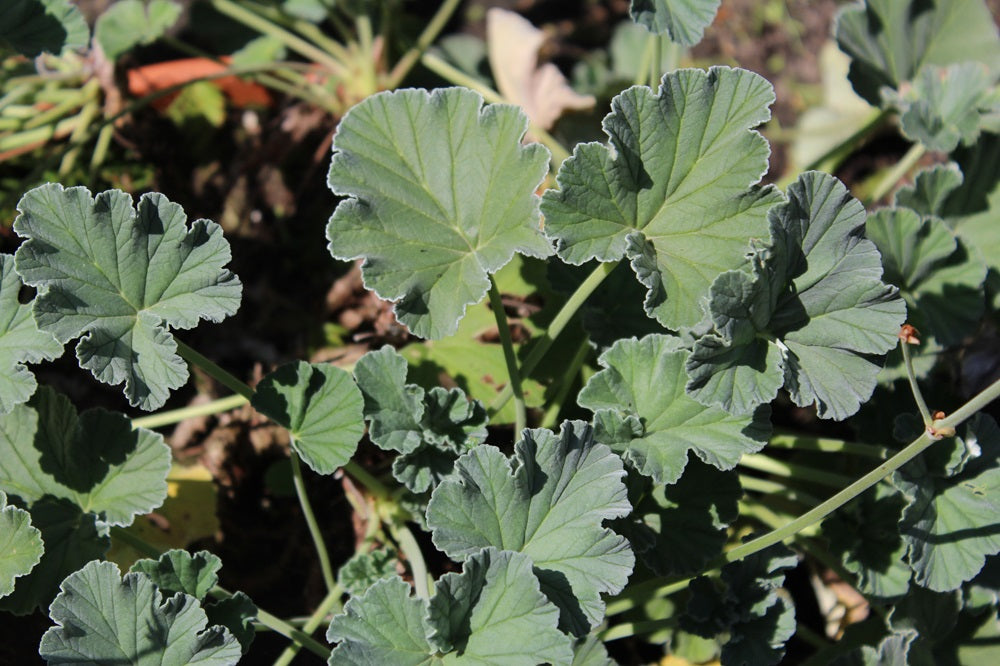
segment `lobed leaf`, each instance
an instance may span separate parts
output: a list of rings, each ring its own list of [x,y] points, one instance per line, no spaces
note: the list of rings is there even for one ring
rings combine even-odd
[[[630,12],[636,23],[644,26],[654,33],[667,33],[673,42],[686,46],[692,46],[701,41],[704,31],[712,22],[720,4],[720,0],[632,0]]]
[[[31,397],[37,386],[34,375],[24,366],[28,363],[35,363],[56,358],[62,353],[62,346],[50,333],[39,330],[31,314],[31,305],[20,303],[18,297],[23,284],[14,270],[14,257],[10,255],[0,255],[0,414],[8,414],[15,405],[23,403]]]
[[[284,365],[270,373],[259,383],[251,402],[253,407],[287,429],[290,434],[292,447],[313,470],[321,474],[330,474],[349,461],[364,433],[364,424],[362,412],[363,399],[360,391],[347,372],[328,364],[312,364],[301,361]]]
[[[171,389],[184,385],[188,373],[169,328],[192,329],[201,318],[218,322],[238,310],[242,287],[237,277],[221,267],[230,260],[230,249],[217,224],[201,219],[188,228],[183,210],[160,194],[143,194],[135,210],[129,195],[113,189],[94,196],[84,187],[67,188],[52,183],[31,190],[20,199],[14,230],[26,240],[17,251],[15,266],[25,283],[39,288],[33,311],[37,325],[63,343],[82,335],[75,349],[81,366],[90,370],[97,380],[114,385],[124,382],[129,403],[149,411],[163,405]]]
[[[159,590],[170,593],[182,592],[202,602],[218,580],[218,572],[222,565],[219,557],[206,551],[200,551],[193,555],[185,550],[173,549],[164,553],[156,560],[146,558],[136,561],[130,569],[130,573],[135,572],[141,573],[148,577]]]
[[[961,464],[947,466],[920,457],[896,473],[896,482],[910,500],[900,523],[900,528],[909,550],[909,559],[917,584],[935,591],[954,590],[975,576],[983,567],[986,557],[1000,553],[1000,536],[991,528],[1000,509],[997,499],[1000,495],[1000,428],[990,416],[978,413],[964,426],[963,449],[971,453]]]
[[[166,599],[147,577],[139,573],[129,573],[122,578],[117,566],[109,562],[91,562],[65,580],[50,609],[50,616],[56,624],[42,636],[39,653],[50,664],[127,662],[137,664],[189,665],[225,665],[237,663],[241,654],[239,642],[224,628],[219,626],[208,627],[207,616],[193,597],[180,593]]]
[[[635,559],[626,541],[602,526],[602,521],[626,515],[631,509],[626,497],[621,459],[605,446],[594,442],[592,428],[580,422],[565,422],[558,436],[546,429],[525,430],[510,460],[494,447],[481,445],[458,458],[453,476],[442,481],[433,494],[426,513],[434,544],[451,558],[467,558],[487,547],[524,553],[530,557],[545,594],[561,609],[560,627],[583,636],[603,618],[602,593],[615,594],[624,587]]]
[[[873,392],[879,368],[870,357],[885,353],[896,345],[899,327],[905,319],[905,304],[894,288],[883,283],[881,261],[875,244],[861,237],[865,210],[834,177],[810,171],[788,188],[788,202],[775,207],[770,214],[772,239],[769,247],[759,248],[752,257],[752,274],[734,271],[720,275],[712,287],[709,307],[716,333],[699,338],[688,361],[689,391],[698,401],[742,414],[773,398],[783,384],[796,404],[803,407],[816,403],[819,417],[841,420],[853,414]]]
[[[595,438],[619,453],[641,473],[652,478],[656,484],[673,484],[680,478],[691,451],[703,461],[723,470],[735,468],[744,453],[752,453],[764,448],[770,434],[769,407],[760,407],[749,416],[735,416],[717,407],[707,407],[686,395],[685,387],[688,377],[684,367],[689,355],[679,338],[652,333],[641,339],[620,340],[600,356],[599,363],[604,369],[592,376],[578,396],[578,404],[595,412]],[[616,427],[624,419],[636,424],[636,429]]]
[[[380,548],[369,552],[363,551],[357,552],[345,563],[339,568],[337,575],[337,583],[353,597],[360,596],[375,583],[394,576],[399,562],[395,551],[390,548]]]
[[[577,265],[595,258],[605,263],[628,257],[639,281],[647,288],[645,307],[648,314],[670,329],[694,326],[704,317],[703,304],[713,279],[722,271],[743,267],[749,239],[767,234],[766,210],[782,199],[774,188],[751,188],[766,172],[769,152],[767,141],[752,129],[769,118],[774,95],[771,85],[763,78],[746,70],[714,67],[709,70],[681,70],[665,75],[657,92],[644,87],[632,87],[616,97],[603,124],[611,145],[579,144],[558,171],[559,188],[546,191],[542,204],[546,233],[557,241],[557,252],[564,261]]]
[[[494,104],[484,109],[482,97],[468,89],[453,88],[434,91],[405,90],[375,94],[357,105],[342,119],[334,139],[329,184],[334,193],[348,198],[339,204],[326,228],[332,255],[341,259],[363,258],[362,273],[366,286],[385,299],[396,301],[395,314],[417,336],[436,339],[453,334],[467,307],[482,300],[489,288],[488,276],[507,264],[517,252],[536,257],[547,257],[552,250],[540,231],[535,190],[546,172],[547,150],[539,144],[520,145],[528,123],[523,113],[515,107]]]
[[[85,47],[89,40],[89,30],[85,19],[75,4],[65,0],[5,0],[0,17],[0,43],[8,44],[21,54],[33,58],[46,51],[57,55],[65,49],[73,49]]]
[[[32,525],[30,514],[22,508],[7,503],[7,495],[0,490],[0,598],[9,594],[15,589],[15,579],[27,575],[40,561],[45,550],[40,530]]]
[[[95,40],[101,47],[106,57],[112,61],[136,46],[150,44],[162,36],[176,23],[182,12],[182,6],[170,0],[151,0],[147,3],[137,0],[118,0],[99,15],[95,24]]]

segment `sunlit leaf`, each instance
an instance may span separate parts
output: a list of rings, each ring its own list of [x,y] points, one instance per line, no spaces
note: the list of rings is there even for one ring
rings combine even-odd
[[[170,0],[150,0],[146,2],[139,0],[119,0],[106,8],[99,16],[95,24],[95,40],[99,43],[108,59],[113,61],[136,46],[150,44],[162,36],[180,17],[182,10],[181,5]]]
[[[720,4],[720,0],[631,0],[631,14],[634,20],[654,32],[668,34],[673,41],[684,46],[692,46],[700,41],[706,28],[712,21]]]
[[[16,506],[8,505],[6,494],[0,490],[0,598],[14,591],[15,579],[29,573],[41,560],[44,549],[41,533],[31,522],[30,513]]]

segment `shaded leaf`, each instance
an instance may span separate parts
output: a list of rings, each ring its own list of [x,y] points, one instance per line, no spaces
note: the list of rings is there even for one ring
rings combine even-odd
[[[216,585],[218,578],[217,574],[222,565],[219,557],[206,551],[200,551],[193,555],[185,550],[173,549],[161,555],[158,560],[148,559],[139,560],[131,567],[130,572],[138,572],[146,575],[162,592],[171,593],[182,592],[203,601],[211,588]]]
[[[547,151],[540,144],[520,145],[527,124],[524,114],[515,108],[498,104],[483,108],[483,98],[468,89],[453,88],[435,91],[407,90],[375,94],[353,108],[341,121],[334,139],[334,154],[329,176],[330,188],[338,195],[350,197],[338,205],[326,230],[332,256],[343,259],[365,258],[361,268],[366,286],[385,299],[396,301],[396,315],[416,336],[438,338],[453,334],[467,307],[482,300],[489,288],[488,276],[509,262],[516,252],[543,258],[552,252],[541,232],[535,190],[546,171]]]
[[[171,390],[183,385],[189,375],[169,328],[192,329],[200,319],[219,321],[238,310],[242,287],[237,277],[221,267],[230,260],[230,250],[218,224],[198,219],[189,230],[183,209],[159,194],[143,194],[135,210],[129,195],[113,189],[94,196],[85,188],[46,184],[30,191],[21,198],[13,230],[26,239],[16,253],[16,268],[25,283],[39,288],[33,312],[40,329],[51,332],[63,344],[81,335],[75,350],[81,366],[90,370],[99,381],[114,385],[124,382],[129,403],[149,411],[162,405]]]
[[[32,58],[46,51],[57,55],[65,49],[81,48],[87,45],[89,38],[89,30],[83,16],[75,5],[67,0],[5,0],[0,11],[0,43],[7,43],[21,54]]]
[[[44,546],[40,530],[32,525],[30,514],[23,509],[13,505],[8,505],[6,494],[0,490],[0,597],[6,596],[14,590],[16,578],[26,575],[40,562],[44,551]]]
[[[712,22],[720,4],[720,0],[631,0],[631,15],[636,22],[646,27],[652,32],[668,34],[673,41],[684,46],[692,46],[701,41],[704,31]]]
[[[38,387],[33,373],[27,369],[26,364],[54,359],[62,353],[62,346],[50,333],[39,330],[31,314],[31,304],[21,304],[17,298],[23,285],[14,270],[14,257],[10,255],[0,255],[0,324],[0,414],[8,414],[15,405],[26,402]]]
[[[774,397],[783,384],[795,404],[804,407],[816,403],[819,417],[841,420],[855,413],[874,390],[879,367],[870,356],[885,353],[896,345],[898,331],[905,318],[905,304],[894,288],[881,282],[882,264],[875,244],[861,237],[865,210],[834,177],[810,171],[788,188],[788,202],[775,207],[770,214],[772,240],[769,247],[759,248],[752,257],[752,274],[731,272],[720,275],[712,287],[709,306],[716,332],[698,340],[686,367],[691,377],[688,389],[699,401],[743,413]]]
[[[237,591],[230,597],[218,600],[206,605],[204,609],[210,625],[220,625],[226,628],[239,642],[243,654],[247,653],[256,635],[256,630],[253,621],[258,617],[258,609],[249,596],[241,591]]]
[[[86,661],[105,663],[119,660],[134,663],[227,665],[237,663],[241,653],[238,641],[225,629],[219,626],[207,627],[207,616],[192,596],[181,594],[165,599],[150,580],[143,574],[131,573],[122,578],[116,566],[108,562],[91,562],[65,580],[50,609],[50,615],[57,626],[50,628],[42,637],[38,653],[50,664],[79,663]]]
[[[631,510],[621,478],[624,474],[621,459],[603,445],[593,442],[591,428],[580,422],[566,422],[558,436],[546,429],[525,430],[511,460],[493,446],[480,446],[461,456],[456,464],[455,475],[444,480],[434,492],[426,514],[435,545],[453,558],[467,558],[488,546],[529,555],[546,594],[561,610],[560,626],[582,636],[602,619],[604,604],[599,595],[622,590],[635,560],[626,541],[601,525],[604,520],[626,515]]]
[[[707,407],[686,395],[685,384],[688,379],[684,366],[689,356],[678,337],[653,334],[640,339],[620,340],[600,356],[599,363],[604,369],[593,375],[578,396],[578,404],[595,412],[595,438],[619,453],[639,471],[659,484],[672,484],[680,478],[691,451],[703,461],[724,471],[736,466],[743,454],[756,452],[764,447],[770,434],[769,407],[757,408],[751,416],[735,416],[717,407]],[[619,419],[634,419],[638,432],[620,428],[609,429],[611,411]]]
[[[919,457],[897,472],[895,481],[911,501],[904,512],[900,527],[909,549],[909,560],[918,584],[938,592],[953,590],[974,577],[983,567],[986,557],[1000,553],[1000,536],[994,528],[1000,508],[1000,428],[990,416],[978,413],[963,426],[963,447],[972,454],[963,464],[949,468]]]
[[[177,21],[182,11],[182,6],[170,0],[150,0],[146,2],[139,0],[119,0],[106,8],[99,16],[95,24],[95,39],[108,59],[113,61],[126,52],[137,46],[150,44],[165,34]]]
[[[355,553],[349,560],[340,567],[337,574],[337,582],[342,587],[353,597],[361,596],[367,589],[380,580],[395,576],[399,562],[395,551],[389,548],[380,548],[369,552],[364,551]]]
[[[559,188],[546,191],[542,202],[546,233],[555,239],[560,258],[575,265],[595,258],[605,263],[628,257],[639,281],[647,287],[645,310],[669,329],[693,326],[703,318],[703,303],[713,279],[721,272],[745,265],[749,239],[767,234],[766,210],[782,198],[774,188],[751,188],[766,171],[769,150],[765,138],[750,129],[767,120],[774,95],[770,83],[752,72],[715,66],[708,71],[682,70],[666,75],[656,93],[645,87],[632,87],[616,97],[602,127],[610,138],[610,147],[595,143],[579,144],[558,171]]]
[[[292,447],[313,470],[321,474],[330,474],[348,462],[353,455],[364,432],[364,424],[362,412],[363,397],[348,372],[328,364],[311,364],[302,361],[285,365],[268,374],[258,385],[252,400],[253,407],[287,429],[290,433]]]

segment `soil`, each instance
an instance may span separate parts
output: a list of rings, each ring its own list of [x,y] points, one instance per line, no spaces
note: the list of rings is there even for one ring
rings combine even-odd
[[[244,302],[239,314],[220,325],[205,325],[180,337],[233,373],[252,382],[280,363],[302,358],[352,361],[369,348],[406,343],[408,333],[395,323],[387,306],[363,290],[357,270],[331,259],[325,247],[324,228],[336,202],[325,184],[330,138],[336,119],[286,100],[269,112],[234,111],[223,129],[191,138],[154,111],[139,112],[119,136],[132,155],[154,166],[153,187],[183,205],[190,218],[207,217],[221,222],[233,247],[232,269],[244,280]],[[202,462],[211,470],[219,490],[220,533],[192,546],[217,552],[223,560],[222,585],[247,592],[260,606],[281,617],[307,615],[323,595],[322,580],[297,501],[266,482],[269,469],[287,456],[287,439],[246,408],[181,426],[169,438],[179,460]],[[734,64],[759,72],[775,84],[777,100],[773,113],[779,127],[790,128],[815,95],[820,78],[816,55],[829,36],[832,17],[840,3],[833,0],[792,0],[786,3],[751,0],[723,0],[718,17],[691,55],[699,62]],[[548,53],[563,66],[587,50],[605,46],[613,25],[627,16],[628,0],[470,0],[447,30],[481,34],[483,9],[499,5],[519,11],[553,35]],[[336,566],[351,556],[365,526],[356,519],[342,478],[308,475],[308,489]],[[82,406],[103,406],[131,413],[117,389],[109,389],[82,376],[69,356],[44,368],[40,381],[54,385]],[[49,621],[41,613],[21,618],[4,617],[0,635],[0,664],[28,664]],[[227,394],[203,376],[173,396],[169,408]],[[286,643],[264,632],[258,635],[249,664],[271,663]],[[655,657],[623,641],[613,647],[622,663],[638,663]],[[358,459],[372,470],[384,469],[385,457],[371,445],[363,445]],[[786,163],[784,145],[776,141],[768,179],[777,179]],[[85,12],[98,12],[109,0],[80,0]],[[330,345],[332,324],[344,345]],[[300,655],[295,663],[317,663],[310,655]],[[1000,16],[1000,0],[991,0],[990,4]],[[420,9],[429,16],[437,2]]]

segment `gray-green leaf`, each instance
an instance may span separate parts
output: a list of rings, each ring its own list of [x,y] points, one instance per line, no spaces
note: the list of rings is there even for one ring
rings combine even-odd
[[[222,666],[237,663],[241,655],[240,643],[222,626],[207,627],[207,617],[194,597],[179,593],[165,600],[153,583],[143,574],[131,573],[122,578],[115,564],[108,562],[91,562],[65,580],[50,609],[50,616],[56,624],[43,635],[39,648],[40,655],[50,664],[106,663],[121,662],[133,664]]]
[[[507,264],[516,252],[541,258],[552,253],[540,230],[538,199],[534,193],[546,171],[548,152],[539,144],[521,145],[528,120],[516,106],[492,105],[483,109],[483,98],[467,89],[453,88],[433,91],[405,90],[375,94],[353,108],[342,120],[333,141],[334,153],[328,183],[336,194],[349,197],[338,205],[326,229],[332,255],[342,259],[364,258],[362,269],[365,284],[381,297],[395,302],[396,316],[420,337],[439,338],[453,334],[467,307],[482,300],[489,287],[488,276]]]
[[[557,240],[557,252],[568,263],[579,264],[594,258],[606,263],[628,257],[639,281],[647,288],[645,310],[670,330],[693,326],[702,320],[710,285],[719,273],[745,265],[749,239],[767,236],[766,210],[782,199],[777,189],[752,187],[767,170],[769,150],[766,140],[752,128],[767,120],[774,92],[764,78],[745,70],[715,67],[709,70],[680,70],[666,75],[656,93],[645,87],[632,87],[616,97],[602,126],[610,138],[610,147],[594,143],[580,144],[558,172],[559,188],[546,191],[542,202],[546,233]]]
[[[7,504],[7,495],[0,490],[0,598],[9,594],[14,590],[15,579],[29,573],[41,560],[44,549],[41,533],[31,522],[30,514],[19,507]]]
[[[170,0],[151,0],[147,3],[137,0],[119,0],[102,11],[95,24],[95,40],[99,43],[108,59],[113,61],[136,46],[150,44],[163,35],[181,16],[182,6]]]
[[[62,345],[48,332],[39,330],[31,314],[31,304],[21,304],[17,298],[23,284],[14,270],[14,257],[10,255],[0,255],[0,414],[8,414],[15,405],[25,402],[35,391],[37,383],[33,374],[24,365],[55,358],[62,353]]]
[[[525,430],[510,460],[494,446],[476,447],[457,460],[455,475],[446,479],[435,489],[426,514],[435,545],[453,558],[466,558],[489,546],[530,556],[544,591],[561,610],[560,626],[581,636],[603,619],[604,604],[599,595],[622,590],[635,562],[627,541],[602,526],[603,521],[627,515],[631,508],[622,479],[625,473],[621,459],[605,446],[594,442],[592,428],[580,422],[566,422],[558,436],[546,429]]]
[[[596,439],[612,448],[657,484],[672,484],[680,478],[691,451],[705,462],[723,470],[735,468],[743,454],[756,452],[764,447],[770,434],[769,407],[763,406],[746,416],[734,415],[716,407],[706,407],[686,394],[685,385],[688,380],[685,365],[689,355],[678,338],[653,333],[641,339],[620,340],[601,355],[599,362],[604,369],[595,374],[579,394],[578,404],[595,412]],[[621,418],[634,417],[639,427],[639,433],[619,428],[608,430],[606,410],[614,412]]]
[[[360,391],[348,372],[328,364],[311,364],[302,361],[285,365],[268,374],[259,384],[252,400],[253,407],[290,431],[292,447],[312,469],[321,474],[330,474],[350,460],[364,432],[363,399]]]
[[[686,46],[693,46],[701,40],[705,29],[712,22],[721,0],[632,0],[631,15],[636,22],[657,33],[667,33],[674,42]]]
[[[171,390],[183,385],[189,375],[169,328],[192,329],[200,319],[219,321],[238,310],[242,287],[237,277],[221,267],[230,260],[230,250],[218,224],[198,219],[189,230],[183,210],[160,194],[144,194],[134,210],[130,195],[113,189],[94,196],[85,188],[47,184],[29,191],[20,199],[14,230],[27,239],[16,252],[16,268],[25,283],[39,288],[33,312],[40,329],[51,332],[63,343],[82,335],[75,348],[80,364],[101,381],[114,385],[125,382],[125,394],[131,404],[150,411],[162,405]]]
[[[184,592],[200,601],[204,600],[209,591],[217,582],[218,578],[217,574],[222,565],[219,557],[206,551],[200,551],[194,555],[184,550],[173,549],[161,555],[157,560],[149,559],[140,559],[133,564],[129,571],[143,573],[162,591],[169,593]]]

